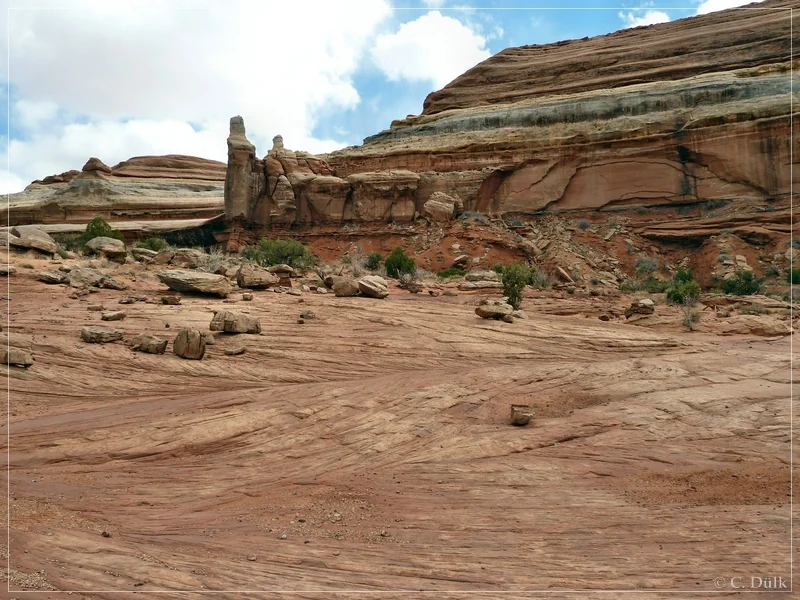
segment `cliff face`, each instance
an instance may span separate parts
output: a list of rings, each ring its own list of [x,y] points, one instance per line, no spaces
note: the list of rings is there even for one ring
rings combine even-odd
[[[435,190],[460,198],[468,211],[529,214],[547,210],[609,210],[690,204],[724,200],[770,203],[787,199],[790,188],[791,103],[800,97],[791,94],[790,29],[788,10],[751,10],[723,12],[584,40],[508,49],[484,61],[426,99],[422,115],[393,122],[391,128],[365,140],[364,145],[331,154],[327,159],[337,175],[404,168],[420,174],[417,210]],[[777,0],[757,5],[762,8],[787,9],[792,2]]]

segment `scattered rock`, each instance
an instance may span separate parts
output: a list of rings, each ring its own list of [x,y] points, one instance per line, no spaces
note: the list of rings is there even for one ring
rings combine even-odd
[[[127,284],[124,283],[111,276],[105,276],[101,284],[101,287],[109,289],[118,290],[124,290],[128,288]]]
[[[86,307],[88,311],[101,311],[105,310],[105,308],[103,304],[90,304]]]
[[[185,270],[167,270],[161,271],[156,274],[160,281],[175,291],[187,293],[195,293],[214,294],[225,298],[232,288],[226,276],[201,272]]]
[[[29,351],[18,348],[4,346],[0,346],[0,364],[5,364],[11,366],[16,366],[26,368],[30,367],[33,363],[33,358]]]
[[[173,343],[173,350],[174,354],[184,359],[199,360],[203,358],[206,346],[205,337],[200,331],[183,329],[178,334]]]
[[[101,320],[106,321],[117,321],[125,319],[127,315],[124,310],[118,310],[114,311],[109,311],[103,312],[101,316]]]
[[[176,295],[162,295],[160,299],[161,304],[168,305],[180,305],[181,301],[181,297]]]
[[[246,350],[245,346],[241,345],[237,345],[235,346],[229,347],[225,349],[225,354],[230,356],[243,354]]]
[[[334,295],[337,297],[349,297],[356,296],[359,291],[359,286],[354,280],[347,278],[337,278],[336,282],[332,284]]]
[[[240,333],[257,334],[261,332],[260,322],[258,318],[236,312],[224,310],[216,313],[211,322],[209,328],[212,331],[219,331],[229,333]]]
[[[451,268],[463,268],[467,266],[469,260],[469,256],[465,254],[461,254],[454,259],[451,264]]]
[[[644,299],[634,300],[628,309],[626,309],[625,314],[626,318],[630,318],[633,314],[648,315],[655,313],[655,304],[650,298],[646,298]]]
[[[164,265],[169,264],[172,260],[174,256],[174,252],[170,250],[164,250],[156,253],[156,254],[152,259],[152,263],[159,265]]]
[[[512,317],[518,319],[527,319],[527,315],[520,309],[516,310],[514,310],[511,314]]]
[[[499,274],[493,271],[487,271],[472,271],[466,274],[466,280],[469,282],[482,282],[484,281],[499,282],[500,278]]]
[[[127,254],[126,248],[124,242],[114,238],[100,236],[92,239],[84,246],[93,253],[101,255],[113,260],[123,260]]]
[[[604,315],[600,315],[599,318],[600,320],[606,322],[610,320],[610,316],[606,314],[602,314]]]
[[[263,289],[277,285],[280,281],[280,277],[272,272],[259,266],[248,263],[244,263],[240,267],[236,275],[237,284],[242,288],[259,289]]]
[[[213,335],[209,333],[208,333],[204,335],[206,345],[214,345],[215,343],[215,339]]]
[[[12,228],[8,237],[8,244],[11,246],[33,249],[50,254],[54,254],[58,247],[52,237],[43,230],[33,225],[24,225]]]
[[[286,277],[291,277],[295,275],[295,269],[288,265],[284,264],[279,264],[277,265],[273,265],[267,268],[268,271],[275,274]]]
[[[132,248],[130,251],[131,255],[136,259],[146,264],[152,263],[159,252],[144,248]]]
[[[498,281],[466,281],[468,282],[463,282],[458,285],[458,289],[463,291],[467,291],[481,289],[502,289],[503,287],[502,283]]]
[[[146,334],[140,334],[133,337],[131,341],[131,347],[133,351],[155,354],[164,354],[167,346],[167,340],[163,340],[154,336]]]
[[[575,283],[570,275],[561,267],[556,267],[555,271],[559,278],[560,278],[565,282],[571,284]]]
[[[514,311],[513,307],[505,302],[497,300],[491,300],[476,307],[475,312],[479,317],[486,319],[502,319],[506,316],[510,317]]]
[[[370,275],[359,280],[358,284],[358,288],[362,295],[367,297],[381,299],[388,296],[388,282],[380,276]]]
[[[79,288],[87,288],[91,286],[99,286],[103,281],[105,277],[102,273],[94,269],[86,267],[76,267],[69,272],[69,283],[72,287]]]
[[[82,329],[81,332],[81,336],[82,340],[88,343],[108,343],[123,339],[123,332],[116,329],[99,326],[90,326]]]
[[[246,292],[242,294],[242,300],[247,301],[252,301],[253,299],[253,294],[248,292]]]
[[[37,278],[41,281],[48,284],[59,284],[66,283],[70,280],[68,274],[60,271],[46,270],[42,270],[37,274]]]
[[[15,266],[9,265],[0,265],[0,275],[7,276],[16,273],[17,270]]]
[[[528,405],[513,404],[511,407],[511,412],[510,421],[512,425],[519,426],[524,426],[528,424],[533,416],[533,409]]]
[[[187,248],[181,248],[175,250],[169,264],[181,268],[194,269],[202,265],[207,261],[208,255],[202,250]]]
[[[299,318],[310,320],[315,318],[316,316],[314,312],[310,310],[301,313]]]

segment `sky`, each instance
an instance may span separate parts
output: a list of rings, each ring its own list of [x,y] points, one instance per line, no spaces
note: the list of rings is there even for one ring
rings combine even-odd
[[[473,66],[508,47],[552,42],[604,34],[625,28],[654,24],[749,4],[746,0],[293,0],[37,0],[0,0],[0,15],[7,14],[7,27],[0,27],[0,46],[8,60],[0,60],[0,117],[0,194],[19,192],[34,179],[80,167],[93,155],[111,166],[136,155],[185,154],[226,161],[229,117],[243,115],[248,137],[261,157],[272,147],[272,138],[281,133],[286,148],[321,153],[362,143],[363,138],[388,128],[392,120],[421,113],[424,98]]]

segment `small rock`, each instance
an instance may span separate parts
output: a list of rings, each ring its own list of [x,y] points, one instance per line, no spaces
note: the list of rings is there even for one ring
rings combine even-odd
[[[515,404],[511,406],[511,412],[510,421],[512,425],[519,426],[524,426],[528,424],[533,415],[533,411],[529,405],[519,405]]]
[[[88,311],[101,311],[105,310],[105,307],[101,304],[90,304],[86,307]]]
[[[242,300],[247,301],[252,301],[253,299],[253,294],[248,292],[246,292],[242,294]]]
[[[242,333],[257,334],[261,332],[261,326],[258,318],[232,311],[224,310],[216,313],[211,322],[209,328],[212,331],[220,331],[228,333]]]
[[[11,265],[0,265],[0,275],[7,276],[16,273],[16,267],[15,267]]]
[[[100,326],[90,326],[82,329],[81,332],[81,337],[84,342],[91,343],[108,343],[123,339],[123,332],[119,330]]]
[[[247,558],[247,560],[252,562],[257,560],[257,556],[255,555],[248,555]]]
[[[109,311],[103,312],[101,316],[101,320],[106,321],[117,321],[125,319],[127,315],[125,311],[121,310],[115,311]]]
[[[238,346],[229,347],[225,349],[225,354],[231,356],[243,354],[247,349],[242,345],[236,345]]]
[[[181,297],[176,295],[163,295],[160,299],[161,304],[168,305],[180,305],[181,301]]]
[[[46,270],[42,270],[37,274],[37,278],[41,281],[48,284],[60,284],[65,283],[70,279],[67,273],[60,271]]]
[[[34,362],[31,353],[25,350],[13,347],[1,346],[0,349],[0,364],[4,364],[26,368],[30,367]]]
[[[131,339],[131,347],[133,351],[155,354],[162,354],[166,351],[167,341],[147,334],[140,334]]]
[[[195,330],[182,329],[173,342],[173,350],[174,354],[182,358],[193,360],[199,360],[203,358],[206,344],[204,334]]]
[[[304,324],[305,322],[306,321],[302,318],[298,318],[297,321],[298,324]]]
[[[213,335],[209,333],[204,335],[206,345],[214,345],[215,343],[215,339]]]

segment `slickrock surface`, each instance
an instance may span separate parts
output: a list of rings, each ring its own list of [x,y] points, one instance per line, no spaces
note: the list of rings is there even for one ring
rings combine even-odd
[[[669,322],[658,331],[626,323],[621,315],[632,296],[561,297],[555,292],[528,294],[521,305],[528,318],[510,323],[483,320],[473,313],[480,294],[500,298],[492,291],[450,296],[413,295],[393,287],[385,300],[305,294],[302,298],[258,290],[246,309],[265,323],[265,335],[248,336],[246,354],[225,356],[226,343],[207,346],[203,361],[133,352],[127,344],[85,344],[77,341],[79,330],[100,317],[61,290],[36,280],[35,270],[22,269],[13,277],[9,337],[37,357],[29,370],[1,368],[11,379],[10,589],[79,590],[86,600],[121,598],[119,592],[167,590],[160,598],[183,598],[179,590],[295,590],[304,598],[353,598],[352,590],[408,590],[410,594],[381,594],[382,598],[416,597],[419,589],[454,599],[479,589],[489,598],[531,598],[548,589],[548,598],[576,598],[556,590],[685,590],[712,595],[717,577],[758,574],[788,577],[790,337],[718,336],[714,328],[689,334],[679,328],[677,309],[656,308]],[[229,307],[220,299],[185,295],[180,306],[141,302],[127,306],[128,317],[117,324],[128,340],[142,333],[171,337],[182,328],[206,331],[212,311]],[[125,266],[136,270],[131,292],[98,291],[90,301],[112,307],[126,293],[158,298],[164,289],[151,275],[159,267]],[[530,404],[536,414],[526,428],[508,424],[511,404]],[[217,597],[278,598],[278,594],[230,593]],[[630,593],[629,598],[674,598],[666,593]],[[299,311],[313,311],[316,318],[297,325]]]

